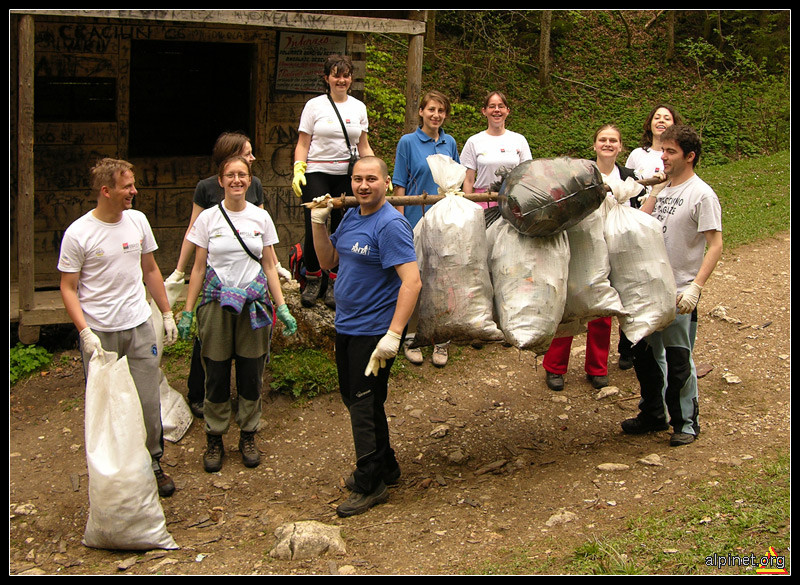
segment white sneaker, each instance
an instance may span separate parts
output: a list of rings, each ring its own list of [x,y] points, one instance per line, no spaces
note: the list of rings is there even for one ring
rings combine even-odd
[[[420,365],[423,363],[424,359],[420,348],[411,348],[409,341],[404,344],[404,354],[407,360],[411,363],[415,365]]]
[[[443,367],[447,364],[448,358],[448,347],[449,343],[443,343],[434,345],[434,350],[432,356],[432,361],[435,366],[439,367]]]

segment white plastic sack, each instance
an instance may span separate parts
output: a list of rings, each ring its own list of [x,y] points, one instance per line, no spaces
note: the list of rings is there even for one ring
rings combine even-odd
[[[171,387],[164,373],[160,370],[160,384],[159,384],[163,433],[164,439],[174,443],[178,441],[185,435],[193,420],[191,411],[185,399],[178,391]],[[161,312],[155,302],[151,299],[150,304],[152,315],[151,320],[156,336],[156,341],[159,355],[163,355],[164,334],[163,319]],[[167,296],[171,307],[176,302],[186,284],[182,283],[165,282]]]
[[[605,236],[608,248],[611,268],[610,281],[619,294],[622,303],[629,316],[620,317],[620,326],[626,337],[634,344],[654,332],[663,329],[675,319],[677,290],[662,234],[661,224],[652,216],[625,204],[628,199],[626,193],[636,194],[642,188],[629,178],[623,186],[613,185],[616,199],[607,197],[606,207]]]
[[[468,343],[474,340],[502,341],[503,336],[492,318],[492,289],[487,263],[487,249],[484,210],[479,205],[456,194],[467,169],[444,155],[433,155],[427,158],[434,178],[440,187],[440,193],[448,195],[429,209],[415,227],[414,237],[421,274],[422,284],[419,301],[419,322],[414,340],[414,345],[421,346],[450,341],[457,343]]]
[[[531,237],[522,234],[505,219],[500,219],[487,228],[487,239],[489,243],[489,265],[493,282],[495,311],[498,322],[507,342],[520,349],[530,350],[541,356],[547,351],[561,321],[565,307],[570,254],[567,234],[563,231],[549,237]]]
[[[145,445],[146,434],[140,401],[125,357],[118,359],[115,352],[96,351],[90,360],[87,377],[85,408],[85,438],[89,484],[89,514],[83,540],[87,547],[123,550],[179,549],[167,529],[150,455]]]
[[[570,254],[566,301],[562,321],[566,323],[577,321],[583,324],[601,317],[627,315],[618,293],[611,285],[609,278],[611,268],[604,232],[605,216],[601,207],[589,215],[576,225],[566,230],[569,242]]]

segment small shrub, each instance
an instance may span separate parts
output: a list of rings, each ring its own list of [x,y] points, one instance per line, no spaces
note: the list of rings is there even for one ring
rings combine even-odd
[[[42,347],[34,345],[24,345],[18,341],[15,347],[10,349],[10,381],[12,385],[32,373],[44,368],[50,364],[52,359],[52,354]]]
[[[304,348],[286,350],[272,356],[268,367],[272,378],[270,385],[273,390],[289,394],[295,398],[311,398],[318,395],[336,391],[338,387],[337,367],[334,360],[319,350]]]

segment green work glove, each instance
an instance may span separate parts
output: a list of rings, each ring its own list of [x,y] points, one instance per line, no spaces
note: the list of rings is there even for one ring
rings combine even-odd
[[[277,308],[277,316],[284,325],[283,334],[285,336],[293,335],[297,330],[297,324],[295,318],[291,314],[286,304],[284,303]]]
[[[182,311],[180,319],[177,325],[177,329],[181,339],[188,339],[190,332],[194,314],[192,311],[186,311]]]

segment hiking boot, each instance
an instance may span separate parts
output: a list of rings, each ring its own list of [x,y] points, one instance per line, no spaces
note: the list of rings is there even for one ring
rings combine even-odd
[[[447,364],[448,358],[448,343],[441,344],[435,344],[432,356],[432,362],[434,366],[439,367],[443,367]]]
[[[204,418],[204,401],[198,401],[196,402],[189,402],[189,406],[192,413],[196,418]]]
[[[586,378],[590,383],[593,387],[593,388],[598,390],[607,386],[608,386],[608,376],[596,376],[587,374]]]
[[[255,432],[249,432],[241,431],[240,435],[239,448],[243,462],[246,467],[251,468],[258,466],[260,462],[260,453],[254,441]]]
[[[666,421],[647,421],[643,420],[638,417],[627,419],[621,423],[622,430],[627,434],[635,434],[635,435],[667,430],[669,426]]]
[[[672,433],[670,440],[670,446],[679,446],[686,445],[690,444],[695,441],[696,437],[695,435],[688,433]]]
[[[384,472],[383,479],[384,484],[388,486],[392,486],[397,484],[401,475],[401,472],[399,466],[393,470]],[[353,472],[344,481],[346,487],[351,491],[355,491],[356,487]]]
[[[159,496],[164,497],[170,497],[175,492],[175,486],[173,480],[166,474],[162,471],[160,464],[156,464],[159,466],[153,471],[157,482]]]
[[[405,342],[403,346],[405,358],[411,363],[415,365],[421,365],[424,361],[424,359],[420,348],[411,348],[410,346],[411,342]]]
[[[306,275],[306,285],[301,295],[301,302],[304,307],[313,307],[320,295],[322,284],[322,273],[320,270],[315,273],[308,272]]]
[[[224,447],[222,437],[221,435],[217,435],[207,434],[207,449],[203,456],[203,462],[205,471],[211,473],[220,471],[222,467],[222,463],[224,455]]]
[[[374,491],[368,494],[364,494],[353,491],[346,501],[339,505],[336,510],[339,517],[343,518],[348,517],[366,512],[370,508],[387,500],[389,495],[388,489],[384,483],[381,481]]]
[[[618,363],[618,367],[622,370],[627,370],[633,368],[633,361],[631,356],[627,355],[622,355],[621,353]]]
[[[324,302],[326,306],[335,311],[336,306],[334,292],[334,288],[336,277],[335,273],[329,273],[328,278],[326,291],[324,297]]]
[[[550,372],[546,372],[546,384],[551,390],[556,391],[562,391],[564,388],[564,380],[563,375],[559,374],[555,374]]]

